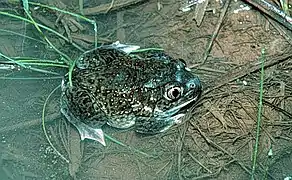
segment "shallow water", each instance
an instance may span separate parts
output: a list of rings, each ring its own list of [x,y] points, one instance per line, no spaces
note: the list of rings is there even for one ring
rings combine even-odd
[[[153,136],[145,136],[137,134],[130,130],[120,130],[104,127],[105,132],[131,148],[125,147],[110,141],[106,147],[92,141],[80,142],[75,130],[60,113],[59,108],[60,89],[57,89],[47,103],[45,114],[45,127],[49,137],[58,153],[50,145],[43,131],[41,118],[44,102],[51,91],[61,84],[61,77],[68,69],[50,68],[61,75],[51,75],[24,70],[5,70],[0,68],[0,180],[82,179],[86,180],[103,179],[174,179],[249,179],[252,165],[251,160],[253,150],[257,115],[259,72],[248,74],[242,78],[227,83],[210,94],[208,98],[192,111],[184,123],[164,133]],[[184,59],[189,65],[195,65],[193,70],[202,80],[205,88],[211,88],[222,79],[232,77],[232,69],[251,62],[257,65],[262,46],[268,48],[269,55],[281,55],[288,46],[284,38],[273,30],[266,31],[262,28],[261,15],[255,11],[246,11],[236,14],[230,12],[205,65],[197,66],[201,61],[219,15],[220,10],[214,14],[208,11],[201,26],[197,27],[193,19],[194,11],[180,13],[181,1],[147,1],[120,10],[89,17],[96,20],[99,40],[105,42],[118,40],[144,47],[162,47],[172,56]],[[257,175],[259,179],[266,176],[270,179],[282,179],[291,176],[292,158],[291,118],[280,113],[272,107],[265,105],[259,154]],[[33,26],[18,20],[1,15],[0,28],[7,31],[0,31],[0,52],[10,57],[25,56],[54,60],[60,57],[53,49],[38,41],[12,34],[8,30],[29,36],[43,41]],[[291,59],[284,64],[266,69],[265,90],[265,98],[274,105],[282,108],[291,114],[291,81]],[[80,51],[54,36],[49,36],[50,40],[61,50],[74,59],[80,55]],[[92,25],[82,21],[81,24],[88,30],[80,31],[72,35],[90,35],[83,38],[82,48],[93,48],[93,36]],[[43,10],[38,16],[49,20],[53,28],[57,16],[51,11]],[[85,1],[85,8],[110,2],[112,1]],[[77,1],[63,1],[71,9],[77,9]],[[15,6],[0,3],[0,11],[6,11]],[[231,9],[237,9],[242,2],[232,2]],[[273,155],[270,159],[267,155],[271,147]],[[214,1],[209,5],[219,9]],[[60,78],[43,80],[53,76]],[[44,79],[26,79],[40,77]],[[60,29],[65,36],[64,30]]]

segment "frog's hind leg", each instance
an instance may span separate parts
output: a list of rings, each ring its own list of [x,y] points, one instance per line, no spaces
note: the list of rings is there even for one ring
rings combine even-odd
[[[76,118],[69,110],[66,102],[62,102],[63,100],[61,99],[61,103],[62,109],[61,107],[61,112],[71,124],[73,124],[76,129],[78,130],[81,140],[88,139],[94,140],[100,143],[104,146],[106,146],[104,135],[104,134],[101,128],[93,128],[84,123],[79,119]]]

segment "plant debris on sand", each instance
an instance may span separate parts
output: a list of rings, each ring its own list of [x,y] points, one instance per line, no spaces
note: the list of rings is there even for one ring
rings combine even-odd
[[[84,15],[97,23],[97,39],[92,24],[65,13],[34,4],[30,4],[30,12],[35,21],[58,32],[59,36],[48,30],[43,30],[44,35],[60,50],[74,59],[88,49],[94,48],[96,39],[99,44],[117,41],[139,45],[143,47],[161,47],[169,54],[175,57],[184,59],[193,72],[198,75],[203,83],[204,92],[199,101],[190,108],[182,124],[174,127],[164,133],[153,136],[143,136],[128,130],[118,130],[107,127],[103,131],[128,146],[123,146],[109,141],[106,147],[91,141],[79,141],[79,137],[75,130],[59,113],[60,90],[56,91],[46,103],[45,121],[48,136],[58,153],[48,144],[40,125],[40,119],[43,103],[50,92],[62,82],[59,76],[49,79],[44,73],[32,76],[31,69],[19,70],[0,65],[1,87],[0,156],[0,179],[18,179],[23,178],[40,179],[127,179],[248,179],[252,176],[256,179],[282,179],[292,176],[292,73],[291,22],[287,21],[291,12],[291,4],[282,4],[278,1],[266,1],[286,13],[285,19],[269,11],[248,1],[233,1],[227,0],[222,4],[218,1],[208,1],[195,5],[188,5],[186,1],[165,0],[149,1],[144,0],[102,1],[88,1],[50,0],[46,4],[52,7]],[[43,59],[59,59],[60,55],[47,46],[42,37],[32,24],[1,15],[0,24],[1,28],[0,35],[3,40],[0,46],[0,52],[10,57],[33,57]],[[258,112],[260,93],[263,94],[260,130],[255,172],[253,170],[253,161],[256,139]],[[0,4],[0,11],[6,11],[26,18],[20,5],[9,2]],[[261,60],[264,60],[263,92],[260,92]],[[10,35],[15,31],[23,36]],[[50,66],[51,72],[60,72]],[[24,81],[23,77],[32,78]],[[263,57],[262,48],[266,52]],[[59,153],[65,157],[60,158]]]

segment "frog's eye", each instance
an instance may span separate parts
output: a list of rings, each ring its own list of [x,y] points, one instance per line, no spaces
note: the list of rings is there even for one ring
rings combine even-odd
[[[167,89],[166,94],[167,99],[170,100],[176,100],[180,98],[182,94],[183,89],[181,88],[183,87],[176,86],[172,86],[174,87],[169,87],[171,88]]]
[[[178,60],[183,63],[184,66],[188,66],[187,65],[186,61],[180,58]]]

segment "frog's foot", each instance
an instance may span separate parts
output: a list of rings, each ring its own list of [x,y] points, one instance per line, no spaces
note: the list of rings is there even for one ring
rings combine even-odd
[[[109,45],[108,46],[116,48],[128,54],[140,48],[140,46],[134,45],[132,45],[122,44],[118,41],[114,42],[113,44]]]
[[[71,124],[73,124],[76,129],[78,130],[81,140],[88,139],[94,140],[100,143],[105,146],[106,146],[104,135],[104,134],[101,128],[97,128],[91,127],[88,125],[84,123],[75,117],[68,109],[67,103],[65,102],[63,98],[61,98],[61,103],[62,109],[61,107],[61,112]]]
[[[99,128],[97,129],[91,127],[87,125],[82,122],[78,122],[76,125],[76,123],[72,123],[76,128],[78,131],[80,135],[81,140],[88,139],[94,140],[100,143],[104,146],[106,146],[103,130]]]

